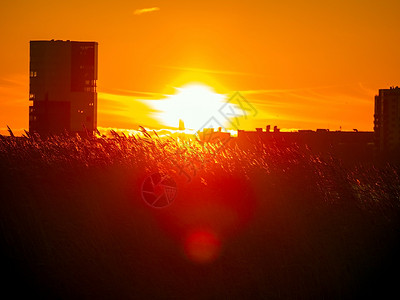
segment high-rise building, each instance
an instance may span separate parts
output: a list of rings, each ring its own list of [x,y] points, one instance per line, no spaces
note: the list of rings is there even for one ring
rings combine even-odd
[[[375,96],[374,133],[375,131],[375,143],[378,151],[382,154],[391,156],[395,155],[400,156],[400,87],[392,87],[389,89],[379,89],[379,95]]]
[[[30,41],[30,85],[29,100],[33,101],[33,105],[29,109],[29,131],[38,133],[45,136],[65,132],[82,133],[86,132],[93,133],[97,126],[97,94],[96,90],[97,72],[97,60],[98,42],[84,42],[52,40],[50,41]]]

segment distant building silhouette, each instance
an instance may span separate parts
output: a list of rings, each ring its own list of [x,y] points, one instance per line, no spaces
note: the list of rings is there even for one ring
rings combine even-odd
[[[379,89],[379,95],[375,96],[374,133],[375,131],[375,144],[379,153],[390,156],[400,156],[400,87],[392,87],[389,89]]]
[[[273,131],[270,130],[272,126],[268,125],[265,132],[262,128],[256,128],[256,131],[250,131],[238,130],[236,142],[240,147],[251,147],[255,145],[274,145],[285,148],[292,145],[296,145],[301,148],[307,148],[315,153],[331,155],[332,154],[345,160],[350,161],[368,160],[372,158],[373,152],[374,132],[348,131],[330,131],[329,129],[305,130],[300,130],[292,132],[282,132],[275,125]]]
[[[223,132],[221,126],[220,128],[219,126],[218,131],[214,131],[214,128],[203,128],[203,131],[200,131],[199,134],[200,140],[204,142],[208,142],[212,143],[221,142],[224,144],[230,140],[231,136],[229,132]]]
[[[52,40],[50,41],[30,41],[30,89],[29,100],[33,101],[33,105],[29,109],[29,131],[38,133],[42,135],[57,134],[65,131],[81,133],[86,132],[93,133],[97,126],[97,94],[96,90],[97,72],[97,60],[98,42],[84,42]]]
[[[179,120],[179,130],[185,130],[185,128],[184,121],[180,119]]]

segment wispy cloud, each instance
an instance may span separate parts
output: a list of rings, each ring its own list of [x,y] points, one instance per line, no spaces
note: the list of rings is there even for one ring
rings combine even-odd
[[[252,76],[261,77],[262,75],[250,73],[240,72],[235,71],[217,70],[210,69],[190,68],[186,67],[170,66],[160,65],[156,65],[156,66],[161,68],[168,69],[183,71],[193,72],[204,73],[217,74],[228,75],[247,76]]]
[[[146,126],[150,124],[154,127],[161,127],[158,121],[151,117],[155,110],[148,105],[143,99],[149,97],[140,97],[140,96],[127,93],[122,94],[118,93],[111,93],[99,92],[98,95],[99,102],[98,113],[98,123],[105,127],[134,128],[138,125]],[[142,94],[140,93],[151,94],[149,93],[136,91],[134,93]],[[148,98],[152,99],[155,97],[150,97]]]
[[[141,15],[145,13],[149,13],[157,11],[161,10],[160,9],[159,7],[150,7],[152,8],[147,8],[137,9],[134,11],[134,15]]]
[[[116,93],[122,95],[136,96],[143,97],[143,96],[148,97],[155,97],[158,99],[160,96],[161,98],[165,97],[165,94],[158,93],[154,92],[136,91],[124,89],[114,89],[112,93],[118,92]]]
[[[373,99],[374,93],[372,88],[361,86],[357,83],[332,86],[319,86],[299,88],[259,90],[247,90],[241,92],[251,103],[259,109],[260,114],[257,120],[276,120],[276,124],[282,127],[290,128],[289,127],[305,129],[325,128],[336,129],[350,130],[356,126],[361,130],[371,130],[371,116],[373,112]]]
[[[0,87],[8,87],[23,86],[26,84],[27,80],[27,78],[25,74],[14,74],[7,77],[0,77]]]
[[[354,86],[352,84],[348,84],[346,85],[334,85],[318,86],[312,87],[296,88],[276,89],[263,89],[249,90],[241,91],[242,94],[275,94],[290,93],[305,92],[309,92],[319,90],[324,90],[342,88]]]

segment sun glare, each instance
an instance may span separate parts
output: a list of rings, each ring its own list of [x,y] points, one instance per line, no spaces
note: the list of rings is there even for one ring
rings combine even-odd
[[[205,126],[210,119],[213,117],[217,119],[219,124],[225,126],[228,120],[222,120],[218,117],[219,113],[218,110],[226,103],[227,97],[226,95],[216,93],[211,87],[198,83],[192,83],[176,89],[176,93],[173,95],[169,95],[164,99],[156,101],[152,101],[153,108],[157,110],[155,117],[163,124],[170,127],[178,127],[179,120],[183,121],[186,129],[198,130]]]

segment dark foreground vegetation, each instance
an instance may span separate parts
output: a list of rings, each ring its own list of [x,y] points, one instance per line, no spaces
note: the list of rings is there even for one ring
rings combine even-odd
[[[320,157],[298,147],[281,148],[275,145],[259,145],[250,150],[226,147],[220,150],[216,145],[170,139],[162,139],[145,132],[142,137],[125,137],[114,134],[113,138],[84,138],[65,136],[41,141],[38,137],[0,137],[0,233],[3,293],[10,292],[17,296],[25,295],[73,299],[155,298],[200,299],[261,298],[330,299],[398,295],[399,270],[400,166],[387,164],[344,165],[332,156]],[[178,183],[176,200],[167,208],[155,209],[146,205],[141,196],[141,185],[145,177],[156,171],[169,174]],[[213,238],[203,238],[196,244],[195,255],[187,249],[187,236],[196,229],[211,232]]]

